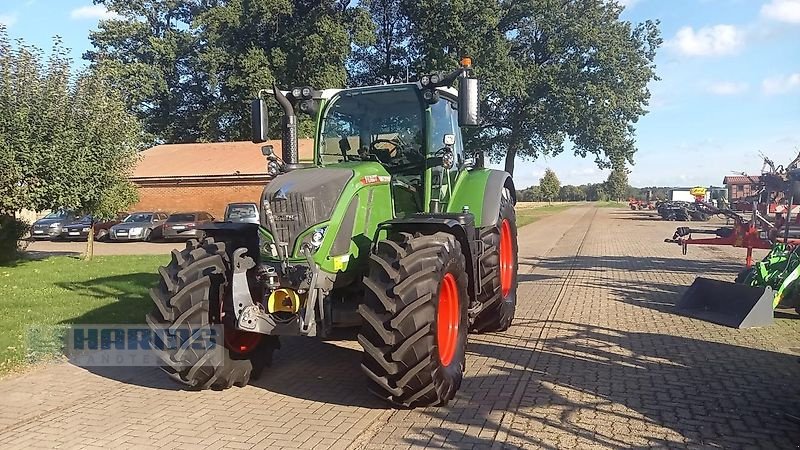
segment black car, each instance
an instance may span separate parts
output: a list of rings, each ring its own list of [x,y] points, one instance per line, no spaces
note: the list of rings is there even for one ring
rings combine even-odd
[[[57,239],[61,237],[62,227],[67,224],[74,221],[76,217],[75,213],[71,211],[61,210],[57,210],[32,223],[30,234],[33,239]]]
[[[108,239],[109,235],[109,231],[111,227],[119,223],[129,215],[128,213],[119,213],[115,219],[104,221],[93,221],[92,215],[86,215],[75,221],[65,226],[62,226],[61,238],[67,240],[87,240],[91,229],[94,233],[94,239],[98,241],[103,241]]]

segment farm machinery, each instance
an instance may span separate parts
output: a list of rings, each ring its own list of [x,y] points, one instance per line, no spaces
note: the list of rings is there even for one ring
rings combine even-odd
[[[786,169],[769,164],[771,170],[759,176],[760,188],[758,198],[762,200],[760,205],[754,204],[750,211],[750,219],[728,208],[718,208],[699,200],[695,204],[696,208],[711,216],[715,215],[725,217],[731,225],[713,229],[698,229],[687,227],[679,227],[671,238],[664,241],[680,245],[685,256],[690,245],[723,245],[747,249],[745,268],[736,276],[734,283],[698,277],[676,306],[678,312],[728,326],[740,328],[769,325],[773,318],[773,308],[800,308],[800,286],[797,282],[800,277],[800,226],[796,216],[793,222],[791,213],[796,199],[800,201],[800,170],[798,166],[799,156]],[[782,197],[783,202],[788,198],[788,206],[771,221],[761,213],[768,210],[762,207]],[[761,261],[753,262],[753,249],[770,250]],[[705,237],[695,238],[697,234]]]
[[[185,250],[173,252],[170,264],[160,269],[161,281],[150,293],[156,307],[147,319],[153,329],[174,330],[185,325],[198,333],[216,325],[224,331],[224,347],[219,358],[203,350],[172,349],[155,343],[165,371],[176,380],[196,388],[224,388],[244,385],[268,366],[282,336],[328,337],[338,328],[359,327],[358,341],[363,349],[362,368],[369,391],[397,406],[410,407],[446,404],[460,387],[466,362],[467,332],[503,331],[510,327],[515,313],[517,273],[517,244],[514,206],[516,192],[509,173],[483,168],[483,154],[465,149],[460,128],[479,125],[478,80],[472,77],[471,61],[466,57],[459,68],[448,74],[429,74],[412,83],[340,89],[316,89],[305,85],[286,90],[264,89],[252,104],[252,141],[265,143],[270,125],[268,100],[274,99],[280,107],[281,158],[271,146],[261,148],[273,178],[260,195],[260,224],[214,223],[202,227],[208,238],[189,242]],[[298,162],[297,115],[305,114],[315,121],[314,162],[305,165]]]

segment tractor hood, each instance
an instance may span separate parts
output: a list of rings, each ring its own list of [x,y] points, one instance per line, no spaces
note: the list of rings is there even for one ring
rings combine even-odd
[[[264,190],[262,194],[261,222],[271,233],[276,241],[287,244],[292,248],[299,234],[315,224],[329,220],[339,198],[354,174],[353,170],[342,168],[310,168],[296,170],[277,176]],[[272,222],[267,215],[267,205],[272,213]]]

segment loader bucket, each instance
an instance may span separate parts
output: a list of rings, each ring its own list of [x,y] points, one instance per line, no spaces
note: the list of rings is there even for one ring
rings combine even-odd
[[[765,326],[772,324],[773,320],[773,301],[774,293],[770,287],[754,287],[746,285],[698,277],[688,289],[675,307],[677,313],[683,315],[734,328],[745,328]]]

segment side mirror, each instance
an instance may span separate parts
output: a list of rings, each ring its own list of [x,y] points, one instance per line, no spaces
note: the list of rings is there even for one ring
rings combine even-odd
[[[459,79],[458,98],[458,121],[460,127],[478,126],[480,121],[479,112],[479,87],[477,78],[471,78],[463,77]]]
[[[255,143],[261,143],[267,141],[268,123],[268,112],[266,103],[263,99],[259,98],[257,99],[253,99],[251,103],[251,126],[252,134],[251,140]]]

